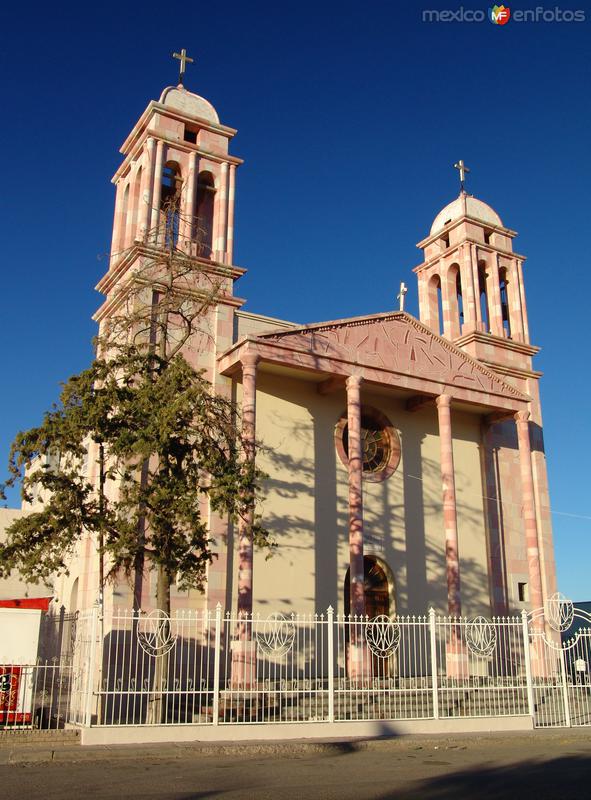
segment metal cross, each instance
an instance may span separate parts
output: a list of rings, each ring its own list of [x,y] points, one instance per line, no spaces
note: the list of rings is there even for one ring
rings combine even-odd
[[[179,82],[182,86],[185,73],[187,63],[193,63],[194,59],[187,56],[186,49],[182,48],[180,54],[175,52],[172,55],[172,57],[180,61],[179,76]]]
[[[470,170],[465,164],[462,159],[454,164],[454,168],[459,171],[461,188],[462,192],[464,190],[464,186],[466,175]]]
[[[405,295],[407,294],[408,290],[404,282],[401,281],[399,294],[396,296],[399,301],[399,310],[404,312]]]

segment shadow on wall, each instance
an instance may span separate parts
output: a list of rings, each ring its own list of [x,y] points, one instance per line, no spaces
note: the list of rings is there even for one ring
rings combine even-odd
[[[330,605],[341,611],[346,568],[339,564],[339,557],[347,547],[348,533],[347,477],[345,470],[339,467],[334,443],[335,407],[333,403],[322,405],[311,402],[306,407],[311,419],[310,427],[305,429],[276,413],[271,420],[274,428],[281,430],[281,441],[298,441],[312,453],[309,457],[296,457],[281,450],[261,445],[269,475],[266,486],[268,492],[294,501],[307,497],[314,508],[314,519],[296,514],[279,514],[263,506],[263,521],[279,545],[270,563],[277,569],[287,568],[282,544],[289,544],[289,548],[314,548],[315,597],[301,599],[311,602],[317,611],[323,611]],[[430,518],[442,519],[440,463],[422,456],[422,444],[425,432],[417,433],[411,427],[403,433],[403,462],[399,471],[379,485],[379,502],[364,508],[364,525],[367,536],[384,542],[382,557],[393,571],[396,580],[397,614],[423,614],[432,605],[439,611],[446,611],[447,604],[444,531],[441,523],[441,545],[429,542],[426,534]],[[489,601],[489,579],[486,567],[472,558],[462,556],[460,543],[462,597],[465,614]],[[461,524],[480,528],[485,537],[484,509],[477,510],[461,506]],[[284,398],[289,391],[267,386],[265,392]],[[282,597],[281,602],[289,609],[298,610],[293,599]],[[394,491],[394,481],[402,481],[402,487]],[[402,503],[393,498],[393,493],[402,498]]]

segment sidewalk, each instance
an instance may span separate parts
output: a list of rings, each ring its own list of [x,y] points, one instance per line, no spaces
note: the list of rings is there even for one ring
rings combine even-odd
[[[284,742],[260,742],[178,743],[131,745],[102,745],[81,747],[76,741],[76,731],[66,732],[72,736],[58,740],[43,736],[36,737],[34,741],[22,734],[4,735],[0,738],[0,766],[22,764],[63,763],[136,760],[155,761],[229,756],[246,758],[265,756],[300,756],[316,754],[328,755],[342,753],[364,751],[463,750],[480,747],[484,741],[490,744],[507,744],[509,739],[517,750],[521,744],[544,741],[550,747],[554,744],[590,745],[590,732],[588,728],[559,729],[504,733],[453,735],[406,735],[388,739],[356,739],[311,741],[299,740]],[[50,731],[37,733],[56,733]]]

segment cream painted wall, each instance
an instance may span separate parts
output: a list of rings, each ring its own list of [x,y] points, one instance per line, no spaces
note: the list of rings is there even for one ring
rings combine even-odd
[[[38,584],[29,584],[22,578],[18,572],[13,571],[10,577],[6,579],[0,580],[0,600],[8,600],[28,598],[39,598],[52,596],[53,592],[52,588],[42,583]],[[0,508],[0,542],[3,543],[7,540],[6,530],[15,520],[25,516],[25,512],[19,509]]]
[[[343,613],[343,585],[348,566],[347,495],[347,472],[334,447],[334,426],[346,407],[345,391],[319,396],[314,383],[260,371],[257,380],[257,438],[263,445],[258,454],[258,464],[268,475],[265,499],[261,508],[263,520],[279,545],[275,555],[266,561],[264,552],[256,552],[254,567],[254,610],[265,614],[274,611],[309,613],[323,610],[330,604]],[[398,613],[424,613],[430,605],[443,612],[446,607],[445,563],[437,418],[434,406],[411,414],[405,410],[402,399],[362,389],[362,401],[384,412],[398,430],[402,441],[402,460],[396,473],[383,483],[364,483],[365,554],[377,556],[388,564],[394,577]],[[458,502],[459,543],[462,575],[463,612],[467,614],[490,613],[487,552],[480,457],[480,422],[478,416],[455,411],[452,416]]]

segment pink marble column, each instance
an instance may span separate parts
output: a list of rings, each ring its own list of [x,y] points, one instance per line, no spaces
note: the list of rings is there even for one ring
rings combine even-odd
[[[509,269],[507,271],[507,293],[511,336],[513,340],[524,342],[523,322],[521,308],[518,271],[515,259],[512,259]]]
[[[252,614],[253,545],[252,534],[252,526],[254,518],[254,508],[252,504],[243,514],[239,523],[238,584],[238,615]],[[256,410],[256,374],[259,355],[246,353],[242,358],[242,431],[246,461],[254,464],[255,454]]]
[[[191,152],[189,159],[189,169],[186,187],[186,193],[182,200],[181,212],[182,226],[181,238],[185,251],[191,254],[192,250],[191,243],[194,225],[197,174],[198,166],[198,157],[196,152]]]
[[[124,209],[125,184],[123,180],[119,180],[116,187],[116,196],[114,217],[112,241],[110,260],[111,267],[119,255],[120,245],[122,238],[121,229],[125,227]]]
[[[482,331],[484,328],[482,317],[480,283],[478,260],[478,252],[475,244],[470,244],[470,257],[472,265],[474,289],[475,301],[475,311],[476,329]]]
[[[217,194],[218,203],[217,204],[217,215],[218,219],[216,245],[215,246],[216,255],[215,256],[216,260],[223,262],[225,258],[226,246],[228,200],[228,162],[222,162],[221,167],[219,190]]]
[[[150,226],[152,234],[151,238],[156,244],[158,236],[158,230],[160,211],[163,165],[164,159],[164,141],[158,140],[156,146],[156,150],[154,174],[154,182],[152,195],[151,214]]]
[[[242,510],[239,526],[238,563],[238,614],[239,620],[236,639],[231,643],[232,661],[230,681],[232,689],[251,689],[256,683],[256,641],[252,635],[253,560],[253,546],[252,527],[254,519],[254,506],[251,502],[248,508]],[[245,353],[242,359],[242,434],[244,442],[244,456],[246,461],[254,464],[255,456],[256,410],[256,373],[259,357],[255,354]]]
[[[226,264],[232,264],[233,256],[234,228],[235,187],[236,164],[230,164],[229,169],[228,209],[227,231],[226,254]]]
[[[351,376],[346,380],[347,398],[348,433],[349,512],[350,583],[350,614],[355,615],[365,615],[364,578],[362,477],[363,459],[361,436],[361,413],[360,388],[362,379],[358,376]]]
[[[127,214],[125,236],[125,247],[131,247],[135,239],[137,216],[139,197],[139,184],[141,181],[141,172],[138,179],[138,174],[142,167],[136,164],[132,166],[130,173],[129,182],[130,188],[127,207]]]
[[[448,612],[450,616],[461,616],[460,575],[457,524],[456,498],[451,419],[451,396],[443,394],[436,399],[438,413],[441,459],[441,470],[443,494],[443,505],[448,603]]]
[[[537,522],[531,454],[529,423],[529,412],[525,411],[515,413],[518,441],[522,487],[523,518],[526,542],[529,583],[529,596],[532,610],[543,608],[543,594],[538,539]],[[543,617],[539,617],[533,624],[543,628]]]
[[[464,333],[464,330],[472,330],[476,328],[477,321],[476,308],[476,290],[474,284],[474,274],[471,257],[471,247],[469,243],[464,243],[461,247],[460,252],[461,264],[460,268],[462,289],[464,318],[461,332]]]
[[[521,313],[523,329],[524,341],[525,343],[529,343],[529,330],[527,310],[523,277],[522,261],[517,260],[517,270],[519,285],[519,293],[521,308]]]
[[[152,137],[148,137],[146,146],[140,191],[139,206],[139,214],[138,239],[145,240],[149,228],[151,216],[152,194],[154,174],[154,159],[155,139]]]
[[[504,331],[502,318],[498,256],[494,252],[487,255],[487,290],[488,300],[489,322],[490,329],[493,334],[500,337],[504,337]]]

